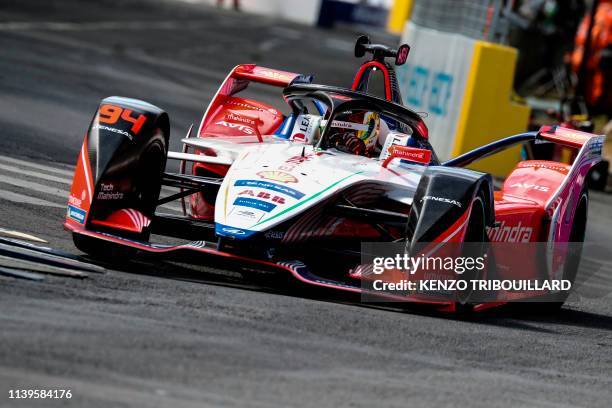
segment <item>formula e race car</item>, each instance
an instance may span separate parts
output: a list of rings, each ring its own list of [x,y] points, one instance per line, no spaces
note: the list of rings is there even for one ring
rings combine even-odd
[[[589,195],[585,180],[591,168],[600,161],[603,137],[555,126],[507,137],[441,163],[428,140],[428,130],[421,116],[403,105],[393,66],[405,63],[410,49],[406,44],[396,50],[361,37],[355,46],[355,56],[373,55],[359,69],[350,88],[314,84],[312,77],[249,64],[236,66],[227,76],[205,112],[199,126],[188,130],[181,152],[169,152],[169,116],[161,109],[143,101],[113,96],[101,101],[85,137],[76,167],[64,227],[72,233],[76,247],[93,256],[147,254],[245,271],[283,272],[309,284],[364,294],[361,242],[404,243],[408,252],[420,243],[504,242],[517,243],[545,242],[549,245],[584,239]],[[573,164],[529,160],[520,162],[496,192],[491,175],[466,169],[472,162],[518,144],[531,142],[560,144],[576,151]],[[573,279],[564,259],[560,270],[545,259],[524,259],[524,278],[541,279],[555,273]],[[240,94],[252,83],[279,88],[281,108]],[[401,299],[436,304],[449,308],[474,302],[464,297],[443,300],[412,292]],[[368,93],[371,71],[383,73],[384,98]],[[172,201],[180,202],[182,214],[170,214],[158,208]],[[154,243],[151,235],[184,240],[174,246],[160,238]],[[178,172],[166,172],[167,159],[177,161]]]

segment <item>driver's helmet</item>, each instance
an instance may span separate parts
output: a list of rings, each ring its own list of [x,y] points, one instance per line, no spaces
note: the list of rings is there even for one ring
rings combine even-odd
[[[380,114],[375,112],[362,112],[348,113],[345,115],[338,115],[331,125],[332,129],[329,140],[331,145],[339,150],[346,152],[364,156],[373,157],[379,152],[385,137],[388,132],[388,127],[383,119],[381,120]]]
[[[369,112],[364,115],[363,124],[368,128],[364,130],[357,131],[357,137],[364,143],[366,151],[371,151],[375,148],[378,141],[378,137],[380,132],[381,120],[379,114],[374,112]]]

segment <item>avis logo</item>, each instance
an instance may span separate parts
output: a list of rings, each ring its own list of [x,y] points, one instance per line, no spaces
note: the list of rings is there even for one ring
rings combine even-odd
[[[550,188],[546,186],[542,186],[529,183],[519,183],[521,182],[510,185],[511,188],[519,188],[528,190],[531,189],[542,192],[547,192],[551,189]]]
[[[530,242],[533,231],[532,227],[523,227],[521,221],[515,226],[507,226],[505,221],[502,221],[498,227],[491,228],[487,226],[487,233],[491,242],[498,242],[521,243]]]
[[[220,121],[215,123],[215,124],[233,129],[236,129],[244,133],[249,135],[253,135],[255,133],[253,129],[251,127],[243,125],[237,123],[233,123],[225,121]]]

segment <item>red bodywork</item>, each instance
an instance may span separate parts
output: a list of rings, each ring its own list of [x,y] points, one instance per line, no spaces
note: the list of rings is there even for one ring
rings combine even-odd
[[[249,98],[238,97],[236,94],[247,88],[250,83],[256,83],[278,87],[287,87],[299,74],[256,66],[252,64],[237,65],[225,79],[204,114],[197,132],[197,137],[240,137],[242,143],[249,141],[253,143],[261,142],[263,138],[275,133],[285,119],[283,113],[271,105]],[[212,220],[214,216],[214,203],[208,203],[202,194],[194,194],[190,200],[192,216],[199,219]],[[229,166],[203,163],[194,163],[192,170],[193,175],[217,176],[221,177],[225,176]],[[215,156],[214,152],[200,149],[196,149],[194,153]]]

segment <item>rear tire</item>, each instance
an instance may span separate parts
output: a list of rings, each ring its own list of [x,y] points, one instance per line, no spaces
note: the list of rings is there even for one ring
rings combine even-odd
[[[570,233],[569,242],[571,246],[570,251],[565,262],[563,274],[563,279],[571,282],[572,288],[575,282],[581,259],[584,241],[586,233],[586,227],[588,212],[588,189],[586,188],[581,192],[579,203],[574,214],[571,232]],[[541,303],[539,307],[541,312],[548,313],[554,313],[559,311],[569,296],[569,293],[563,295],[562,301],[548,302]]]
[[[468,220],[468,224],[464,243],[469,243],[468,247],[464,247],[462,251],[462,257],[481,257],[485,253],[488,240],[486,229],[486,222],[484,193],[481,191],[473,200],[470,216]],[[469,289],[465,291],[457,291],[457,301],[455,305],[456,312],[460,314],[470,313],[473,309],[474,303],[470,302],[473,290]],[[464,273],[460,279],[469,281],[475,279],[482,279],[482,271],[475,270],[468,274]]]

